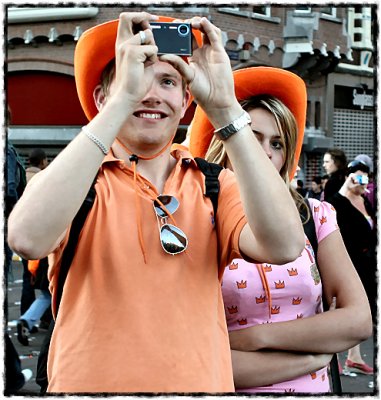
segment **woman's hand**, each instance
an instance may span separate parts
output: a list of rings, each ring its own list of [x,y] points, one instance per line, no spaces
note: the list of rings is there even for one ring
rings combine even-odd
[[[257,325],[248,328],[232,331],[229,332],[230,347],[232,350],[249,351],[255,351],[264,348],[264,345],[261,340],[261,331],[262,333],[261,325]]]
[[[280,351],[264,351],[246,352],[231,350],[234,381],[236,389],[242,389],[269,385],[283,382],[300,377],[307,374],[315,372],[327,366],[332,358],[332,354],[315,354]]]

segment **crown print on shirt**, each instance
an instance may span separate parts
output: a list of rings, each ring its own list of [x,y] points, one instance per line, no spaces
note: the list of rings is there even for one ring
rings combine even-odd
[[[296,297],[298,298],[293,298],[292,301],[292,305],[300,305],[302,301],[302,298],[300,297]]]
[[[263,269],[264,269],[265,272],[272,272],[272,266],[268,264],[266,264]]]
[[[302,319],[303,317],[303,313],[299,313],[301,314],[297,314],[297,319]]]
[[[320,208],[320,206],[314,206],[314,213],[318,213]]]
[[[232,307],[227,307],[229,314],[233,314],[238,312],[238,307],[236,306],[230,306]]]
[[[280,306],[272,306],[271,309],[271,313],[272,315],[277,314],[281,313],[280,312]]]
[[[237,287],[239,289],[243,289],[247,288],[247,281],[240,280],[242,281],[240,282],[236,281]]]
[[[284,289],[285,287],[285,282],[280,280],[278,282],[274,282],[275,286],[275,289]]]
[[[241,325],[247,325],[247,320],[248,319],[244,318],[240,320],[237,320],[238,324]]]
[[[298,274],[298,272],[296,268],[291,268],[291,270],[287,269],[289,276],[297,276]]]
[[[311,374],[310,372],[310,375],[312,379],[313,380],[317,378],[317,373],[316,372],[312,372]]]
[[[238,263],[236,263],[232,262],[229,266],[229,270],[234,270],[238,269]]]
[[[321,217],[319,220],[321,225],[324,225],[322,224],[327,223],[327,217],[325,216]]]
[[[256,301],[256,304],[260,304],[265,302],[266,301],[266,297],[263,295],[259,296],[261,297],[255,297]]]

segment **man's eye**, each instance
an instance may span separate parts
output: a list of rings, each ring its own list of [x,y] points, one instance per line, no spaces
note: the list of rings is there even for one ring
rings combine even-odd
[[[175,86],[176,84],[177,83],[173,80],[169,79],[164,79],[163,82],[163,84],[170,86]]]

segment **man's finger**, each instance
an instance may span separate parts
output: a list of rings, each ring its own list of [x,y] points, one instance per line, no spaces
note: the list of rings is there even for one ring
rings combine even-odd
[[[208,39],[208,40],[211,44],[216,43],[220,43],[221,41],[221,33],[220,29],[213,25],[207,18],[203,17],[200,21],[200,31],[204,33],[204,44],[205,42],[205,35]]]
[[[166,54],[159,56],[159,60],[162,61],[166,62],[172,65],[181,75],[184,79],[187,84],[188,84],[193,81],[194,77],[194,72],[192,68],[190,68],[188,64],[179,56],[171,54]]]
[[[145,30],[150,28],[149,21],[153,21],[158,19],[159,17],[146,12],[136,13],[129,12],[125,12],[120,14],[117,34],[116,45],[125,41],[132,37],[136,32],[136,27],[139,26],[142,28],[138,30]]]

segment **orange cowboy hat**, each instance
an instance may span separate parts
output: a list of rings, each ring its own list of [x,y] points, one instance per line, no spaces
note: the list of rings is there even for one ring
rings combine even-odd
[[[74,61],[74,72],[78,96],[83,110],[89,121],[99,112],[93,100],[93,92],[95,88],[100,82],[102,72],[109,62],[115,58],[115,44],[119,19],[106,22],[89,29],[82,34],[75,48]],[[197,41],[198,45],[202,45],[202,35],[200,31],[193,29],[192,32]],[[158,21],[163,22],[172,22],[176,18],[161,16],[160,15]]]
[[[265,94],[274,96],[283,102],[290,110],[294,116],[297,123],[298,135],[295,154],[295,163],[289,177],[294,176],[299,159],[303,142],[304,133],[306,118],[307,96],[306,87],[304,81],[299,77],[293,73],[282,69],[270,67],[251,67],[233,71],[235,87],[235,93],[238,100],[241,101],[257,95]],[[204,157],[208,149],[213,136],[214,128],[210,122],[201,107],[197,106],[190,128],[190,150],[193,156],[198,157]]]

